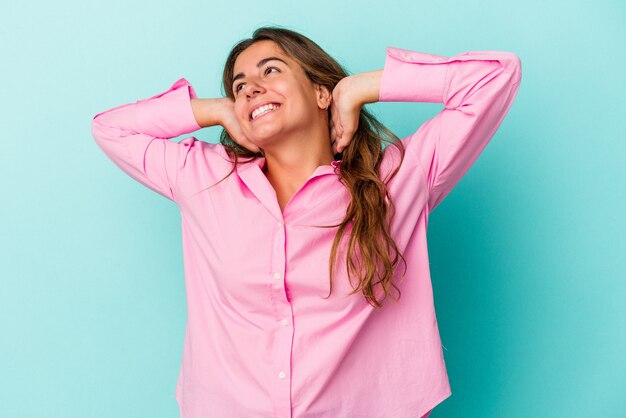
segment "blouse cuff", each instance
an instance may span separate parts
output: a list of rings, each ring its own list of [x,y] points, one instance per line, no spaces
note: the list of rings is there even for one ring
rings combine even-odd
[[[180,78],[167,90],[149,98],[136,101],[135,112],[136,119],[141,132],[155,137],[170,138],[189,133],[201,129],[194,116],[191,104],[191,99],[198,98],[191,84],[184,78]]]
[[[379,101],[386,102],[430,102],[443,103],[443,99],[447,70],[447,65],[436,65],[447,63],[450,58],[442,56],[410,51],[398,48],[388,47],[381,82],[379,97]]]

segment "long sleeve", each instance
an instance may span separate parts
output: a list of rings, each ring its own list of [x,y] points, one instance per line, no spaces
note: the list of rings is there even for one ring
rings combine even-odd
[[[191,106],[191,99],[197,97],[192,87],[185,78],[181,78],[167,90],[152,97],[116,107],[94,115],[92,122],[92,134],[97,144],[112,161],[126,173],[141,183],[171,200],[176,201],[174,190],[179,169],[183,165],[193,139],[186,139],[178,143],[169,139],[201,129],[195,120]]]
[[[467,52],[451,57],[446,57],[389,47],[382,76],[379,100],[399,102],[435,102],[444,104],[444,109],[433,118],[427,121],[405,141],[408,158],[417,159],[429,188],[428,205],[430,212],[443,200],[476,160],[496,131],[513,102],[521,80],[521,64],[517,55],[509,52],[487,51]]]

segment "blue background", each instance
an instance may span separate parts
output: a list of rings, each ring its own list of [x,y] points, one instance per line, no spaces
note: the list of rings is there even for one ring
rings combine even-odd
[[[626,4],[622,1],[385,1],[366,6],[362,1],[262,2],[146,1],[111,0],[106,2],[60,0],[55,2],[0,2],[0,70],[2,77],[0,174],[3,179],[0,218],[0,418],[178,417],[174,391],[181,356],[186,315],[179,214],[176,205],[126,176],[105,157],[90,135],[91,118],[100,111],[160,93],[181,77],[188,78],[201,98],[219,96],[221,69],[229,48],[259,25],[276,23],[301,32],[315,40],[353,73],[382,68],[387,45],[447,56],[467,51],[500,50],[516,52],[522,60],[523,77],[516,101],[483,155],[431,217],[428,233],[436,308],[453,394],[433,411],[431,417],[612,417],[626,417],[626,244],[625,142]],[[410,134],[442,108],[439,104],[377,103],[370,107],[399,137]],[[213,127],[194,133],[199,139],[214,141],[220,131]]]

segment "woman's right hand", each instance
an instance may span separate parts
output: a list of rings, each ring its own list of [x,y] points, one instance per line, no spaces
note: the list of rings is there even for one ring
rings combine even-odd
[[[191,103],[194,116],[199,126],[204,127],[219,125],[223,127],[234,141],[241,146],[251,151],[256,153],[260,152],[260,148],[248,140],[243,131],[236,117],[234,110],[234,101],[227,97],[222,98],[208,99],[191,99]]]
[[[334,153],[341,153],[348,145],[352,140],[355,133],[358,127],[361,108],[366,104],[378,101],[382,70],[356,74],[342,78],[332,91],[331,116],[331,141]]]

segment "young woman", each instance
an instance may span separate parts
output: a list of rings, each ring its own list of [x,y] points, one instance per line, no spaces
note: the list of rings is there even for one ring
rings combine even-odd
[[[183,77],[162,93],[97,114],[91,124],[95,140],[110,159],[133,178],[178,204],[181,213],[188,317],[176,397],[183,418],[230,417],[288,417],[313,418],[366,417],[395,418],[423,417],[451,394],[434,308],[426,240],[427,218],[471,166],[495,132],[514,100],[521,78],[520,60],[514,53],[489,51],[467,52],[450,58],[388,47],[383,70],[350,75],[315,43],[295,32],[279,28],[260,28],[232,49],[224,69],[223,86],[227,97],[200,99]],[[362,107],[375,101],[443,102],[444,110],[400,141]],[[178,143],[169,139],[217,124],[223,127],[220,144],[207,143],[190,136]]]

